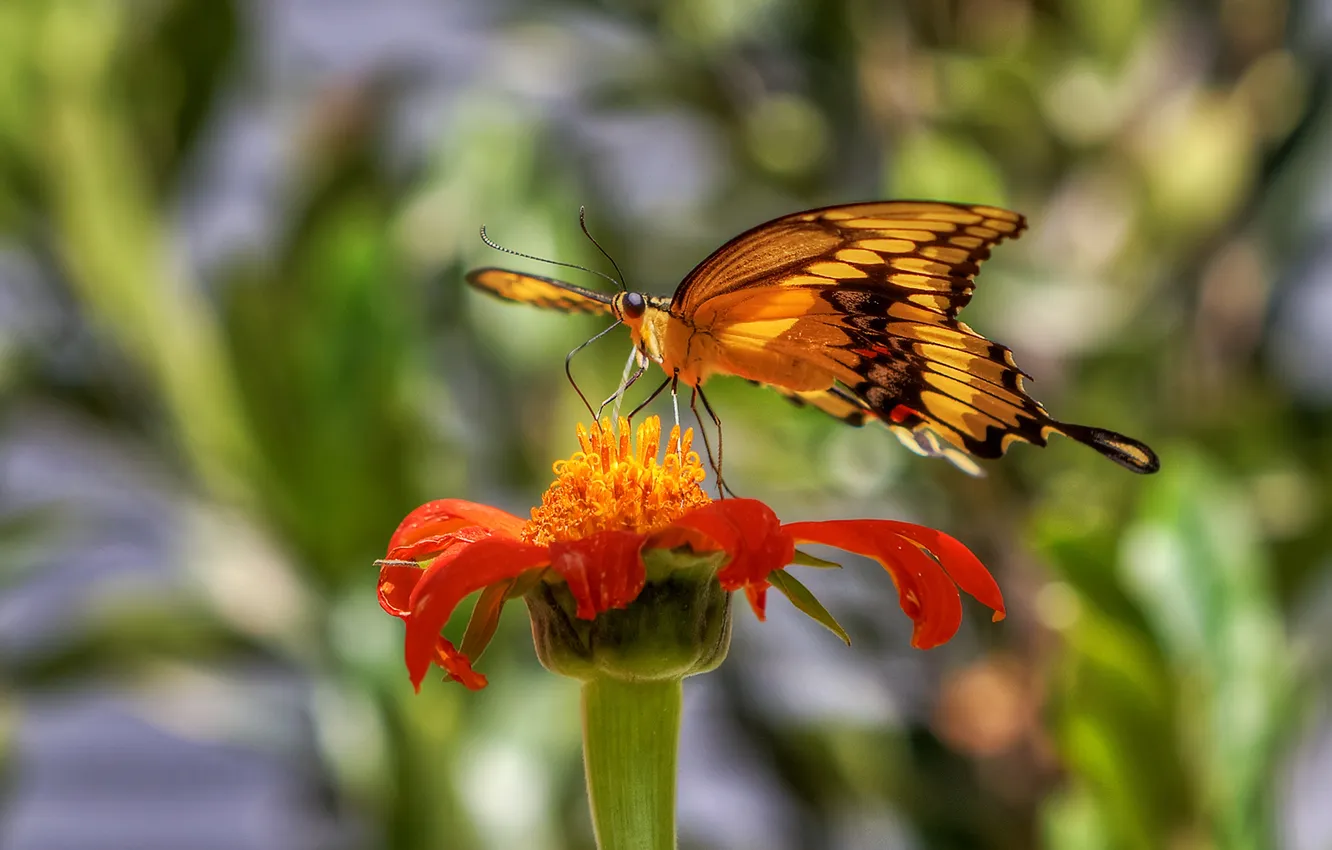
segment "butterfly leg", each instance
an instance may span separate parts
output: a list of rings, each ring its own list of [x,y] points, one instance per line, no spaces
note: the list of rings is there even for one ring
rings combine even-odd
[[[678,429],[680,426],[680,422],[678,398],[678,369],[671,379],[671,391],[674,420],[674,426]]]
[[[702,436],[709,463],[717,478],[719,498],[723,498],[727,495],[736,497],[735,493],[725,482],[722,471],[723,450],[722,423],[711,407],[700,387],[695,386],[691,395],[690,407],[699,423],[699,429]],[[714,461],[706,431],[696,405],[697,400],[702,400],[704,407],[717,430],[718,446],[716,457]]]
[[[566,355],[565,362],[566,377],[582,401],[589,414],[595,418],[597,414],[593,410],[586,397],[573,378],[571,370],[571,363],[574,356],[586,347],[599,339],[621,324],[621,322],[617,321],[615,323],[598,333],[575,348]]]
[[[630,421],[640,412],[645,408],[671,384],[673,379],[667,378],[641,403],[630,412],[627,417]]]
[[[674,419],[674,429],[683,436],[683,430],[680,426],[680,422],[678,396],[678,387],[679,373],[676,369],[671,380],[671,390]],[[683,467],[683,438],[677,445],[677,456],[680,460]]]

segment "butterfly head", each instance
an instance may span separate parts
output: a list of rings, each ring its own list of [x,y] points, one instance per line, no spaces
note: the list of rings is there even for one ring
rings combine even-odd
[[[663,341],[669,316],[667,300],[630,291],[616,294],[611,303],[613,316],[630,328],[635,347],[645,357],[656,362],[661,362]]]

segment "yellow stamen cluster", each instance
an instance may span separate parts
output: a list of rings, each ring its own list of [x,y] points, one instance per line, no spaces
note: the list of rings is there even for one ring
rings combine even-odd
[[[638,426],[631,445],[628,420],[621,416],[615,429],[609,419],[594,424],[590,433],[580,424],[576,433],[583,450],[553,465],[557,479],[543,495],[542,504],[532,509],[531,518],[522,535],[526,541],[544,545],[557,541],[580,539],[609,529],[648,532],[663,528],[687,512],[712,502],[700,485],[706,476],[698,454],[690,450],[693,429],[685,431],[682,443],[678,425],[672,428],[664,457],[659,465],[657,458],[661,434],[660,418],[651,416]]]

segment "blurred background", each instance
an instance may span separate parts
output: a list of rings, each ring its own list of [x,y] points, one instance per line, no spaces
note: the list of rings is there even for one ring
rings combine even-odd
[[[378,610],[372,562],[405,512],[431,497],[466,497],[526,513],[586,417],[562,373],[563,355],[602,325],[486,300],[461,284],[466,268],[496,263],[603,287],[596,278],[497,255],[476,238],[479,225],[512,249],[609,270],[577,228],[579,206],[634,288],[668,295],[690,267],[737,232],[776,215],[830,203],[901,196],[989,203],[1024,211],[1032,229],[987,264],[965,321],[1011,347],[1054,415],[1139,436],[1162,454],[1161,474],[1135,477],[1071,442],[1017,447],[982,480],[907,453],[881,428],[851,429],[734,379],[708,385],[727,430],[727,480],[792,519],[883,516],[934,524],[969,543],[1001,579],[1011,616],[994,626],[974,604],[957,639],[927,654],[913,650],[889,578],[867,562],[807,580],[856,641],[850,650],[776,597],[765,625],[739,609],[734,651],[720,671],[688,682],[680,786],[681,847],[697,850],[1332,848],[1332,4],[1326,0],[662,0],[132,0],[3,0],[0,16],[0,840],[2,850],[331,848],[584,850],[592,845],[582,786],[576,685],[538,667],[521,605],[511,606],[481,667],[493,684],[478,694],[432,680],[414,696],[401,661],[401,625]],[[629,347],[620,331],[579,355],[574,368],[590,397],[613,390]]]

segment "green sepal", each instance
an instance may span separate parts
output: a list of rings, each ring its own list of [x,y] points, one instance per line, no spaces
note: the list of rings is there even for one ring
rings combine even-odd
[[[791,563],[793,565],[824,569],[841,569],[842,565],[838,563],[818,558],[796,548],[794,557]]]
[[[484,653],[497,630],[504,603],[522,596],[540,582],[545,571],[539,569],[528,571],[512,579],[486,587],[481,593],[474,607],[459,648],[460,652],[474,662]]]
[[[480,658],[492,639],[497,629],[503,606],[516,580],[512,579],[485,587],[478,598],[468,622],[460,647],[460,652],[474,662]]]
[[[645,569],[646,580],[650,582],[665,580],[672,577],[704,581],[714,578],[727,561],[729,556],[719,552],[696,553],[687,545],[670,550],[660,549],[645,549],[642,553]]]
[[[512,580],[505,598],[510,599],[520,598],[526,594],[545,578],[550,571],[546,569],[534,569],[524,572]]]
[[[847,633],[827,610],[802,583],[782,569],[777,569],[768,574],[768,581],[790,601],[793,606],[831,631],[849,645],[851,641]]]

